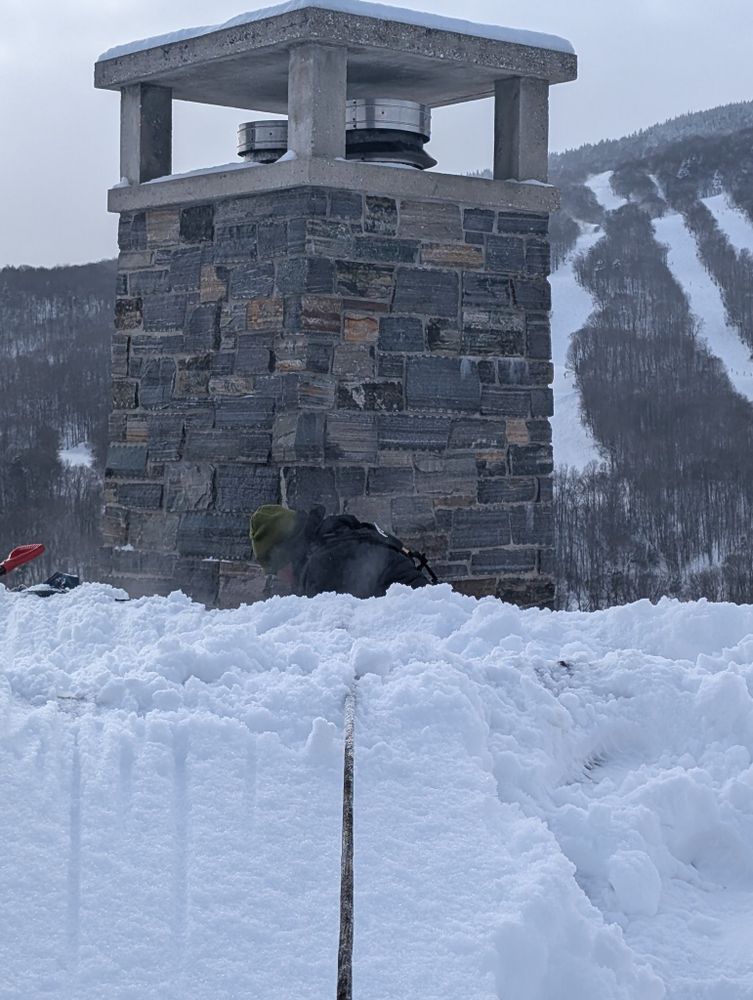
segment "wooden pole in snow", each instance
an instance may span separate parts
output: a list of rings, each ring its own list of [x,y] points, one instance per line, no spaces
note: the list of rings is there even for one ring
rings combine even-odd
[[[352,1000],[353,905],[353,791],[354,767],[355,689],[355,685],[348,695],[345,704],[344,733],[343,823],[342,830],[340,925],[338,963],[337,1000]]]

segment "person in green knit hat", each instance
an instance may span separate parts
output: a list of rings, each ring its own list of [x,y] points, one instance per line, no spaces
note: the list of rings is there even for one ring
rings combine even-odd
[[[255,557],[267,574],[274,574],[300,596],[312,596],[325,592],[348,593],[361,598],[384,595],[391,584],[398,583],[417,588],[437,581],[423,555],[411,551],[396,537],[383,531],[378,525],[360,521],[352,515],[327,516],[323,507],[316,507],[307,514],[277,505],[263,505],[251,517],[250,536]]]

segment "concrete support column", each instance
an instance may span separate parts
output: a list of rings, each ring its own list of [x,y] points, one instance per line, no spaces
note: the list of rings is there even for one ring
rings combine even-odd
[[[544,182],[548,181],[549,86],[548,81],[527,77],[496,80],[495,94],[494,179],[535,180]]]
[[[172,169],[172,89],[163,87],[144,84],[135,84],[121,88],[121,123],[120,176],[135,185],[159,177],[169,175]]]
[[[309,43],[292,48],[290,52],[288,88],[289,148],[302,158],[319,157],[333,158],[345,156],[345,127],[347,72],[347,52],[345,48]]]

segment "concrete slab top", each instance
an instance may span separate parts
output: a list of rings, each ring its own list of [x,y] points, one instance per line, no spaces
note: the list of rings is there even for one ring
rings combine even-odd
[[[274,7],[249,13],[217,27],[190,29],[116,48],[104,54],[95,66],[95,87],[117,90],[130,84],[145,83],[171,88],[175,99],[282,114],[286,114],[289,53],[294,46],[311,42],[348,48],[348,98],[390,97],[417,101],[435,107],[493,96],[495,81],[507,76],[535,77],[553,83],[570,81],[577,77],[577,59],[569,43],[557,37],[499,27],[482,25],[355,0],[292,0]]]

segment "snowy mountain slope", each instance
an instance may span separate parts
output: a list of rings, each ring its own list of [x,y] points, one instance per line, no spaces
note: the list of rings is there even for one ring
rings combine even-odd
[[[568,370],[567,353],[571,336],[586,322],[594,307],[592,296],[578,283],[574,269],[574,262],[582,254],[588,252],[602,236],[600,227],[583,222],[581,234],[561,265],[551,276],[552,302],[551,328],[552,336],[552,352],[555,376],[553,387],[554,399],[554,414],[552,420],[553,446],[557,464],[581,469],[593,461],[598,461],[599,455],[592,437],[581,419],[579,394],[574,382],[572,370]]]
[[[319,997],[335,994],[343,701],[357,679],[354,997],[358,1000],[458,1000],[660,1000],[740,1000],[753,994],[753,929],[744,918],[753,905],[753,607],[662,601],[591,614],[523,611],[491,599],[475,601],[442,586],[415,593],[396,586],[384,599],[360,601],[347,597],[285,598],[225,612],[210,612],[179,595],[117,604],[115,591],[94,584],[46,602],[0,589],[0,778],[4,792],[0,870],[0,994],[11,999]]]
[[[728,322],[721,294],[699,255],[695,240],[681,214],[668,212],[663,216],[652,221],[657,241],[668,248],[667,263],[675,279],[687,297],[691,310],[699,325],[699,334],[706,343],[711,353],[721,360],[735,390],[749,400],[753,400],[753,360],[747,346],[741,341],[737,329]],[[591,178],[586,182],[605,211],[614,211],[628,202],[613,192],[611,184],[612,171]],[[660,194],[661,190],[656,179],[652,178]]]
[[[747,252],[753,255],[753,222],[732,202],[726,193],[716,195],[701,199],[702,203],[711,211],[717,223],[737,253]]]

